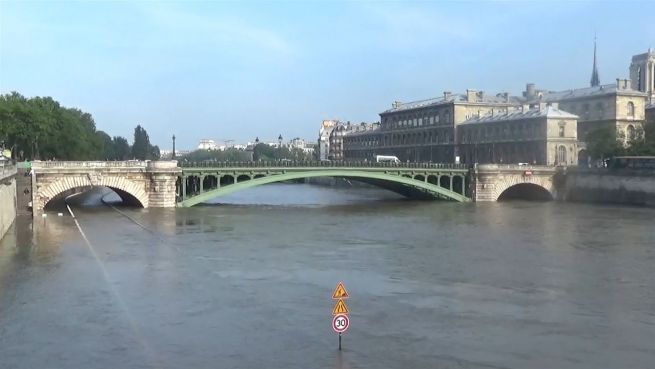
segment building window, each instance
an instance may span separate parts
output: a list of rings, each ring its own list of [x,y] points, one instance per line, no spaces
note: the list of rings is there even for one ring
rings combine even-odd
[[[565,122],[560,122],[559,125],[559,137],[565,137]]]
[[[562,145],[558,147],[557,152],[557,158],[556,163],[557,165],[561,165],[566,164],[566,154],[567,156],[566,147]]]
[[[635,128],[633,125],[628,125],[627,130],[627,137],[629,141],[634,141],[636,137],[636,133]]]
[[[635,116],[635,107],[633,102],[628,102],[627,109],[628,107],[628,116],[633,117]]]

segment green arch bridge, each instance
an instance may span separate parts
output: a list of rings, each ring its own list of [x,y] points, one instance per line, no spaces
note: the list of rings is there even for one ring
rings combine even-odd
[[[280,161],[276,162],[252,162],[230,163],[224,162],[180,163],[181,173],[177,182],[177,206],[190,207],[217,197],[229,194],[241,190],[270,183],[290,181],[309,178],[324,177],[348,178],[390,190],[410,198],[428,198],[452,200],[462,202],[471,201],[470,173],[469,166],[454,164],[404,163],[400,164],[361,162],[306,162]]]

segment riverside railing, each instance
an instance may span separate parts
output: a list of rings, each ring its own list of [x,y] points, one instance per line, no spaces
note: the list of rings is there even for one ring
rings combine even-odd
[[[177,162],[181,168],[368,168],[413,169],[449,169],[468,170],[470,165],[464,164],[436,163],[403,163],[383,162],[323,161],[307,161],[282,160],[278,161],[250,161],[238,162],[216,161],[189,162],[183,161]]]

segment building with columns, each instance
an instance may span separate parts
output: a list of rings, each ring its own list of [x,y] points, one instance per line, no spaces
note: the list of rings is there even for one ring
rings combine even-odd
[[[577,152],[577,116],[558,109],[557,104],[549,105],[543,103],[533,108],[525,105],[514,111],[499,113],[491,113],[484,116],[471,118],[459,125],[457,140],[462,163],[474,164],[523,163],[538,165],[574,165],[578,163]]]

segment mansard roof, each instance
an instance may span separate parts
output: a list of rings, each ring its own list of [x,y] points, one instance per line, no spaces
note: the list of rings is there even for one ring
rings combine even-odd
[[[548,106],[541,109],[533,108],[535,109],[523,110],[519,109],[505,113],[504,112],[489,114],[479,117],[473,117],[463,122],[462,124],[473,124],[497,122],[503,121],[522,120],[541,118],[566,119],[577,119],[578,116],[559,109],[552,106]]]
[[[618,94],[629,95],[646,96],[646,94],[642,92],[628,88],[618,88],[616,84],[606,84],[597,86],[559,91],[553,91],[544,93],[541,97],[533,100],[532,102],[542,101],[543,102],[555,102],[557,101],[592,97]]]
[[[522,103],[524,99],[514,96],[509,96],[509,102],[504,94],[500,93],[496,95],[486,94],[476,96],[479,101],[468,102],[467,94],[452,94],[447,97],[441,97],[402,103],[401,103],[390,109],[384,111],[379,114],[385,114],[428,107],[454,103],[487,104],[517,105]]]

